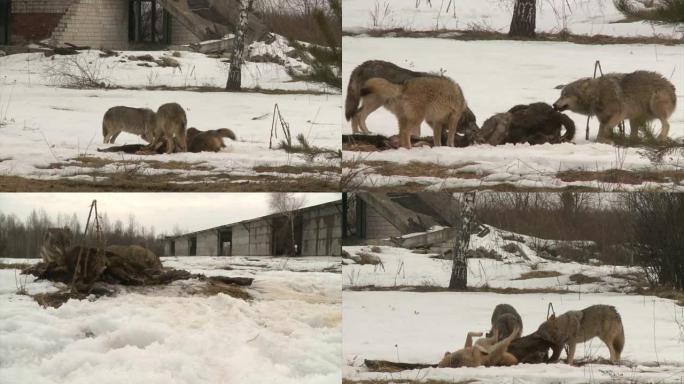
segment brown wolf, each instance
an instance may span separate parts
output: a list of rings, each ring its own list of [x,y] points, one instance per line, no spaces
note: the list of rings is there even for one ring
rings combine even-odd
[[[548,104],[539,102],[526,105],[519,105],[515,106],[505,113],[496,114],[485,121],[476,136],[475,142],[496,145],[508,143],[515,144],[519,143],[540,144],[549,143],[553,144],[570,141],[574,138],[575,130],[575,123],[567,116],[557,111]],[[560,134],[563,127],[567,131],[562,135]]]
[[[420,77],[409,80],[402,85],[398,85],[381,78],[372,78],[367,81],[361,91],[362,96],[373,94],[383,100],[383,106],[396,116],[399,123],[399,130],[400,144],[405,148],[411,149],[411,135],[419,130],[420,125],[424,120],[431,126],[434,132],[434,141],[436,146],[442,146],[441,134],[443,128],[448,128],[447,145],[454,146],[455,139],[458,123],[466,108],[466,103],[461,88],[451,79],[444,77],[436,77]]]
[[[630,120],[630,135],[634,138],[638,137],[638,128],[644,129],[644,125],[651,120],[658,119],[661,123],[661,130],[658,138],[662,140],[668,136],[669,128],[669,119],[676,107],[676,99],[675,88],[672,83],[658,73],[645,71],[637,71],[630,73],[614,73],[605,75],[595,79],[585,78],[573,82],[567,85],[562,89],[560,98],[554,103],[554,108],[559,111],[568,110],[585,115],[595,115],[600,123],[597,141],[609,143],[613,128],[626,118]]]
[[[540,337],[554,344],[550,362],[557,362],[563,347],[568,344],[568,364],[573,364],[576,344],[584,342],[598,336],[608,347],[611,361],[615,364],[619,363],[621,353],[625,342],[624,331],[620,316],[615,307],[606,305],[594,305],[579,311],[569,311],[557,317],[553,315],[545,322],[541,324],[536,333]]]
[[[225,143],[223,142],[223,138],[229,138],[236,141],[236,137],[232,130],[225,128],[216,130],[200,131],[193,127],[192,127],[187,130],[187,134],[188,152],[202,152],[204,151],[217,152],[226,147]]]
[[[185,112],[179,104],[175,103],[169,103],[161,105],[156,114],[156,123],[152,142],[155,148],[159,148],[165,144],[166,153],[173,153],[177,148],[181,152],[187,151],[186,130],[187,124],[187,120]]]
[[[437,367],[449,367],[453,368],[462,367],[494,366],[507,365],[514,365],[518,363],[517,359],[511,354],[507,352],[507,348],[514,339],[520,337],[520,329],[516,328],[512,334],[498,342],[498,337],[497,330],[494,331],[492,336],[488,338],[480,338],[473,347],[472,336],[482,336],[482,332],[469,332],[467,336],[464,348],[451,353],[447,351]]]
[[[43,242],[40,253],[41,258],[45,262],[63,263],[67,249],[71,248],[73,236],[71,231],[67,226],[62,228],[48,228],[43,240]]]
[[[116,106],[108,109],[103,118],[102,127],[104,142],[106,144],[114,143],[119,134],[123,131],[137,135],[142,137],[145,141],[150,142],[150,138],[156,124],[155,112],[147,108],[134,108],[122,106]]]
[[[544,339],[535,332],[531,334],[513,340],[506,351],[513,355],[521,363],[546,363],[549,359],[548,352],[554,345],[554,344]]]
[[[522,319],[514,307],[508,304],[498,304],[494,310],[491,319],[491,331],[485,336],[490,337],[496,332],[498,332],[498,341],[507,337],[516,329],[519,329],[521,333],[523,329]]]
[[[436,74],[412,71],[398,66],[390,62],[379,60],[371,60],[363,63],[355,68],[352,72],[348,85],[345,103],[345,116],[347,121],[351,120],[353,133],[369,133],[366,123],[367,117],[373,112],[383,106],[382,99],[376,95],[371,94],[361,97],[361,91],[366,81],[374,77],[381,78],[395,84],[402,84],[411,79],[418,77],[442,77]],[[463,133],[467,136],[478,129],[475,116],[467,106],[463,116],[458,122],[458,131]],[[416,131],[411,134],[417,137],[420,136],[420,125]],[[359,103],[362,99],[362,104],[359,109]],[[447,137],[445,131],[443,137]]]

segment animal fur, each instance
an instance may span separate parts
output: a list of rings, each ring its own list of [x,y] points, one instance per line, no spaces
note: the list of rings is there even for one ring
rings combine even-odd
[[[171,153],[175,151],[186,152],[187,148],[186,130],[187,126],[187,118],[184,110],[178,103],[169,103],[161,105],[156,114],[156,122],[152,144],[153,142],[155,150],[165,144],[166,153]]]
[[[402,85],[398,85],[381,78],[370,78],[361,90],[361,96],[373,95],[381,100],[383,105],[396,116],[399,124],[399,134],[401,147],[411,149],[411,134],[419,130],[421,122],[425,121],[433,128],[435,146],[442,146],[442,130],[448,127],[447,145],[453,146],[459,121],[466,108],[466,103],[461,88],[451,79],[444,77],[420,77],[409,80]]]
[[[595,79],[585,78],[573,82],[567,85],[562,89],[560,98],[554,103],[554,108],[559,111],[569,110],[585,115],[595,115],[600,123],[597,141],[607,143],[611,142],[610,137],[615,126],[625,119],[630,119],[630,135],[635,139],[638,135],[638,129],[644,129],[647,122],[657,119],[661,122],[660,140],[667,138],[669,131],[669,118],[676,108],[676,97],[674,85],[658,73],[645,71],[636,71],[631,73],[614,73],[605,75]]]
[[[552,106],[542,102],[525,105],[519,105],[515,106],[505,113],[496,114],[485,121],[481,129],[476,135],[476,142],[497,145],[509,143],[515,144],[519,143],[540,144],[549,143],[553,144],[570,141],[574,138],[575,130],[575,124],[569,117],[555,110]],[[562,127],[566,132],[561,136]]]
[[[469,332],[467,336],[464,348],[451,353],[447,351],[437,367],[449,367],[453,368],[462,367],[494,366],[509,365],[516,365],[518,361],[515,356],[507,352],[507,348],[514,339],[520,337],[520,329],[516,328],[512,334],[498,342],[498,337],[496,329],[490,338],[480,338],[473,347],[472,336],[482,336],[482,332]]]
[[[103,118],[102,127],[104,142],[106,144],[114,143],[116,139],[121,132],[126,132],[137,135],[149,142],[155,130],[156,122],[156,113],[150,109],[144,108],[134,108],[123,106],[116,106],[108,109]]]
[[[491,319],[491,331],[485,336],[490,337],[496,332],[498,333],[498,342],[512,334],[515,329],[519,329],[521,333],[523,329],[522,319],[514,307],[508,304],[498,304],[494,310]]]
[[[361,90],[367,81],[372,78],[382,78],[392,83],[400,85],[412,79],[419,77],[441,77],[441,76],[425,72],[417,72],[406,69],[389,62],[380,60],[371,60],[363,63],[355,68],[352,72],[348,85],[345,103],[345,116],[347,121],[351,120],[353,133],[371,133],[366,125],[366,119],[373,112],[383,106],[382,99],[373,94],[369,94],[362,97]],[[478,129],[475,116],[467,106],[458,124],[458,132],[462,133],[467,137]],[[420,137],[420,126],[411,134],[415,137]],[[443,137],[442,142],[446,141],[448,127],[443,129]],[[457,146],[466,146],[461,139]]]
[[[193,127],[192,127],[187,130],[188,151],[191,152],[205,152],[203,151],[217,152],[226,147],[225,143],[223,142],[223,138],[229,138],[236,141],[236,137],[232,130],[225,128],[216,130],[200,131]]]
[[[620,316],[615,307],[606,305],[594,305],[579,311],[569,311],[557,317],[553,315],[545,322],[541,324],[536,333],[541,338],[552,343],[553,354],[549,361],[558,362],[563,346],[568,345],[567,360],[568,364],[573,364],[576,344],[585,342],[595,337],[599,337],[606,345],[609,350],[611,362],[618,365],[625,341],[624,331]]]

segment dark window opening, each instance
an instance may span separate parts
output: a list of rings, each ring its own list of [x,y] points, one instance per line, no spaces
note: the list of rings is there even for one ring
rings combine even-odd
[[[219,256],[232,256],[232,231],[219,231]]]
[[[188,239],[189,243],[189,247],[188,245],[189,251],[189,256],[196,256],[197,252],[197,237],[192,237]]]
[[[129,7],[129,41],[134,43],[149,44],[171,44],[171,15],[155,0],[131,0]]]
[[[10,24],[11,4],[11,0],[0,0],[0,45],[8,45],[10,38]]]
[[[294,240],[293,237],[292,227],[290,224],[290,220],[286,217],[280,216],[272,219],[272,256],[297,256],[301,255],[302,249],[303,229],[303,219],[302,215],[296,215],[294,218]]]
[[[343,238],[347,240],[353,240],[364,239],[366,236],[366,203],[355,194],[347,194],[343,198]]]
[[[175,244],[175,240],[174,240],[170,242],[170,256],[176,256]]]

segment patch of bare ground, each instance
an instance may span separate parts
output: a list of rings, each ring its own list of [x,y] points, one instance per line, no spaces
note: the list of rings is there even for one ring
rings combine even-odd
[[[680,306],[684,306],[684,292],[680,291],[667,287],[638,287],[634,292],[641,295],[650,296],[656,296],[661,298],[673,300]]]
[[[257,166],[252,169],[259,173],[283,173],[292,174],[315,173],[338,173],[342,171],[339,167],[331,166],[302,166],[285,165],[281,166]]]
[[[611,36],[596,34],[598,35],[578,35],[567,32],[559,33],[537,33],[533,38],[512,38],[506,33],[488,30],[479,29],[471,30],[446,30],[448,29],[425,31],[414,31],[401,28],[396,28],[392,29],[381,29],[365,31],[361,33],[344,32],[345,36],[355,36],[362,35],[374,37],[396,37],[419,38],[438,38],[467,41],[478,40],[508,40],[531,41],[562,42],[568,42],[578,44],[598,45],[611,44],[648,44],[677,45],[682,43],[681,39],[668,38],[659,36]]]
[[[570,281],[571,281],[577,284],[588,284],[601,282],[603,281],[601,278],[597,277],[588,276],[581,273],[577,273],[569,276]]]
[[[172,86],[160,85],[158,86],[130,87],[116,86],[107,87],[107,89],[141,90],[182,91],[205,93],[216,92],[227,92],[224,87],[206,86]],[[337,92],[327,91],[305,90],[263,89],[261,88],[243,88],[239,93],[256,93],[268,95],[324,95],[337,94]]]
[[[524,280],[540,278],[557,277],[562,275],[562,274],[556,271],[533,270],[533,271],[526,272],[521,274],[518,278],[512,280]]]
[[[194,293],[206,296],[213,296],[219,294],[223,294],[239,299],[248,301],[253,299],[253,296],[243,288],[238,286],[226,284],[215,282],[209,282],[199,290]]]
[[[117,192],[127,191],[134,192],[164,191],[169,192],[274,192],[280,191],[297,192],[339,192],[339,181],[328,177],[309,177],[287,178],[270,175],[237,176],[224,173],[207,176],[188,176],[180,177],[176,174],[149,175],[136,172],[107,173],[103,172],[89,172],[82,175],[91,177],[91,180],[66,180],[62,179],[54,180],[33,179],[14,176],[0,176],[0,191],[7,192],[94,192],[98,191]]]
[[[31,265],[27,263],[0,263],[0,269],[15,269],[22,270],[29,267]]]
[[[69,300],[72,299],[80,300],[84,299],[89,295],[78,293],[74,293],[67,291],[57,291],[59,292],[44,293],[40,293],[32,295],[31,296],[39,305],[45,308],[51,307],[52,308],[58,308]]]
[[[426,384],[468,384],[477,383],[479,380],[450,381],[438,380],[416,380],[390,379],[363,380],[356,381],[347,379],[343,379],[342,384],[411,384],[415,383]]]
[[[609,169],[611,170],[598,171],[570,170],[558,172],[556,175],[559,179],[565,182],[586,181],[596,181],[604,183],[639,185],[645,182],[665,183],[669,182],[681,184],[684,179],[684,170],[671,170],[655,171],[649,170],[633,171],[617,169]]]
[[[203,162],[190,162],[172,161],[164,162],[156,160],[114,160],[91,156],[80,156],[65,162],[56,162],[44,167],[36,167],[40,169],[60,169],[71,166],[80,166],[97,169],[102,168],[108,165],[114,165],[123,169],[128,169],[132,170],[144,167],[153,169],[170,170],[188,170],[209,171],[215,169]]]
[[[556,293],[561,294],[571,294],[576,292],[568,290],[564,290],[555,288],[528,288],[524,289],[512,288],[495,288],[486,286],[469,288],[465,291],[456,291],[443,287],[426,285],[416,286],[404,285],[389,287],[379,287],[371,285],[369,286],[357,286],[344,288],[345,290],[354,291],[398,291],[423,293],[442,292],[486,292],[504,294]]]

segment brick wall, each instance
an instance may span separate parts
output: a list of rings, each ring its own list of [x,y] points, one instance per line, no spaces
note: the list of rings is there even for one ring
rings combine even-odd
[[[128,0],[77,0],[68,10],[53,33],[52,38],[56,43],[63,43],[67,42],[78,45],[86,45],[95,48],[124,49],[128,48]]]
[[[13,0],[11,6],[11,32],[10,30],[11,43],[18,44],[33,41],[39,41],[50,37],[52,33],[71,4],[73,0]]]

